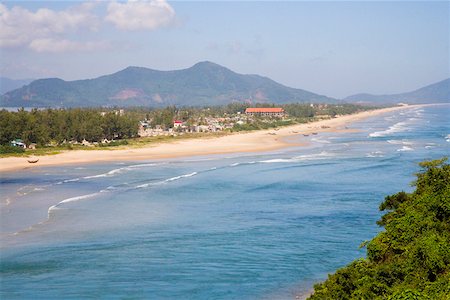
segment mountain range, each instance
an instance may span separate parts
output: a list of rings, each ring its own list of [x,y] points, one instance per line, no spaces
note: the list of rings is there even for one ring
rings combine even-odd
[[[299,102],[308,103],[335,103],[340,102],[378,104],[405,102],[406,103],[421,103],[450,102],[450,78],[408,93],[389,95],[358,94],[339,100],[304,90],[288,87],[262,76],[238,74],[220,65],[210,62],[200,62],[189,68],[180,70],[168,71],[162,71],[139,67],[129,67],[116,73],[92,79],[68,81],[56,78],[39,79],[31,82],[15,82],[18,88],[10,90],[2,95],[0,99],[0,107],[88,107],[111,106],[127,107],[132,106],[142,106],[161,107],[170,105],[185,106],[221,105],[236,102],[261,103],[274,103],[278,104]],[[2,80],[2,88],[7,81]]]
[[[26,85],[32,82],[35,79],[20,79],[18,80],[12,79],[5,77],[0,76],[0,95],[2,95],[8,92],[16,89]]]
[[[42,79],[36,80],[21,88],[8,92],[1,97],[0,106],[9,107],[69,107],[110,106],[162,106],[173,105],[186,106],[217,105],[247,101],[251,103],[326,102],[336,102],[335,99],[313,93],[305,90],[287,87],[268,78],[257,75],[245,75],[236,73],[222,66],[209,62],[200,62],[187,69],[171,71],[161,71],[138,67],[129,67],[116,73],[92,79],[71,81],[66,81],[56,78]]]
[[[381,95],[363,94],[358,94],[347,97],[342,101],[346,102],[355,103],[355,102],[364,103],[377,103],[381,104],[388,103],[394,103],[403,102],[411,104],[428,103],[441,103],[450,102],[450,78],[444,80],[421,88],[413,91],[404,93],[396,94]]]

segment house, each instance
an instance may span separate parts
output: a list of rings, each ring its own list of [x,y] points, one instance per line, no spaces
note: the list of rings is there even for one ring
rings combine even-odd
[[[16,147],[21,147],[25,149],[26,148],[26,144],[22,141],[24,140],[18,139],[16,139],[10,142],[10,144],[11,146]]]
[[[246,115],[255,116],[277,117],[281,117],[285,116],[285,112],[283,108],[248,108],[244,111]]]
[[[183,121],[178,120],[174,120],[173,127],[174,128],[181,128],[183,124]]]
[[[84,138],[81,143],[84,147],[85,146],[92,147],[94,145],[92,144],[86,140]]]

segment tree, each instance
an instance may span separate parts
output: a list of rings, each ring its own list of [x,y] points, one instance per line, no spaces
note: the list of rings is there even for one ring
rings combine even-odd
[[[379,234],[367,244],[367,259],[358,260],[330,275],[325,282],[315,285],[315,292],[309,299],[450,299],[450,168],[445,159],[427,161],[420,164],[422,171],[417,174],[416,189],[413,193],[409,194],[402,192],[386,197],[385,201],[380,205],[380,210],[388,212],[377,223],[386,228]]]

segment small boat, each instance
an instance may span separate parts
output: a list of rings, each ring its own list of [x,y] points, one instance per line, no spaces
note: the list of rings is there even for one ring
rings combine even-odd
[[[306,137],[310,135],[308,134],[303,134],[303,136],[305,136]]]
[[[312,135],[317,135],[318,133],[317,132],[313,132]]]
[[[39,158],[29,158],[31,159],[27,159],[28,163],[37,163],[39,160]]]

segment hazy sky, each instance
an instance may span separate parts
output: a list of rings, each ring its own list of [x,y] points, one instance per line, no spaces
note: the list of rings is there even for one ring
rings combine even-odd
[[[113,73],[131,65],[163,70],[187,68],[200,61],[212,61],[239,73],[267,76],[285,85],[335,97],[344,97],[358,92],[389,93],[409,91],[450,77],[450,45],[449,22],[450,2],[404,2],[369,1],[347,2],[333,1],[329,2],[295,1],[284,2],[252,1],[204,2],[151,0],[147,1],[93,1],[89,2],[57,1],[46,2],[38,1],[3,1],[0,5],[0,72],[2,76],[18,79],[25,78],[59,77],[66,80],[83,79]]]

